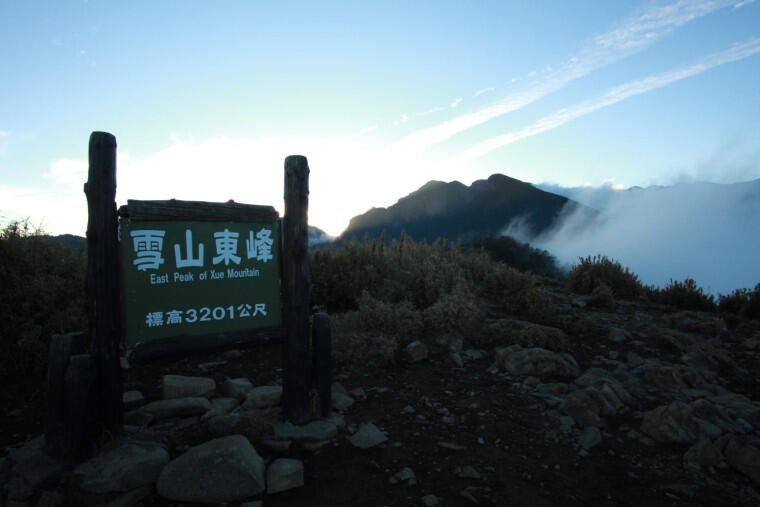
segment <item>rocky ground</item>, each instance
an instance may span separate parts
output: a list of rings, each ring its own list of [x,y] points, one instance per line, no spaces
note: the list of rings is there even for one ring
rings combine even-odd
[[[387,506],[414,505],[760,505],[760,321],[725,322],[711,314],[680,312],[622,301],[613,312],[587,308],[586,299],[552,286],[546,288],[557,311],[549,325],[516,319],[493,306],[483,332],[490,340],[443,335],[428,343],[414,343],[399,352],[395,366],[369,373],[336,373],[333,391],[334,416],[299,428],[280,422],[280,347],[275,345],[154,363],[125,370],[126,438],[107,443],[99,456],[68,473],[42,452],[43,395],[20,398],[4,391],[0,469],[3,498],[0,505],[182,505],[199,502],[233,505]]]

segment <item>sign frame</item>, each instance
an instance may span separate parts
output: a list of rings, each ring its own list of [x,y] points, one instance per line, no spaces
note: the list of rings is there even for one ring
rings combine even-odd
[[[172,200],[128,200],[127,204],[118,208],[119,224],[131,221],[143,223],[158,222],[175,222],[179,224],[189,222],[233,222],[237,224],[247,224],[278,223],[279,233],[272,238],[277,242],[277,260],[276,273],[278,289],[279,309],[279,326],[257,327],[200,334],[180,333],[166,337],[142,342],[127,350],[129,361],[139,363],[162,357],[215,351],[267,343],[282,343],[285,338],[285,302],[283,286],[283,227],[277,211],[271,206],[267,206],[237,203],[233,201],[222,203],[199,201]],[[120,246],[118,256],[120,287],[119,303],[124,316],[122,320],[120,342],[123,346],[127,347],[127,284],[124,275],[125,261],[122,257],[122,250]]]

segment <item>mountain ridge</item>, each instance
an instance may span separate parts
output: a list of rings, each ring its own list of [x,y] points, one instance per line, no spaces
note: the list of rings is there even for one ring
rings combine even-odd
[[[449,182],[431,180],[416,190],[401,198],[393,205],[386,208],[371,208],[367,212],[353,217],[339,239],[348,239],[353,236],[376,238],[385,230],[388,239],[398,236],[403,231],[416,239],[434,240],[440,237],[455,241],[471,242],[488,237],[498,236],[508,225],[517,220],[521,221],[529,236],[536,236],[550,229],[563,211],[573,211],[586,207],[570,199],[535,187],[531,184],[496,172],[486,179],[475,180],[469,187],[456,180]]]

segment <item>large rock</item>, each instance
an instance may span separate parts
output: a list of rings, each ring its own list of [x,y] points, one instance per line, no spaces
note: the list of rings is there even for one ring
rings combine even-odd
[[[686,403],[676,401],[667,406],[663,405],[645,413],[641,425],[641,430],[658,442],[694,443],[699,435],[699,427],[692,416],[690,408]]]
[[[192,448],[165,466],[158,479],[157,490],[160,496],[170,500],[182,502],[205,502],[209,503],[236,502],[261,493],[265,490],[264,461],[243,435],[233,435],[209,441]]]
[[[760,440],[756,438],[746,437],[732,436],[726,439],[725,445],[723,453],[728,463],[735,469],[746,475],[756,484],[760,484]]]
[[[683,461],[685,466],[698,470],[702,467],[707,467],[716,466],[723,458],[720,450],[718,446],[711,442],[709,438],[703,437],[696,443],[691,446],[683,456]]]
[[[300,460],[294,459],[280,458],[273,461],[269,466],[267,470],[267,494],[276,493],[303,486],[304,484],[304,469],[303,464]]]
[[[560,354],[541,348],[523,348],[517,344],[509,347],[497,349],[497,366],[500,362],[504,369],[512,375],[533,376],[543,376],[547,375],[560,376],[576,376],[580,373],[578,366],[574,359],[568,354]]]
[[[162,469],[169,461],[169,455],[165,447],[159,444],[144,442],[128,441],[116,448],[100,454],[76,467],[73,473],[80,483],[80,488],[84,491],[97,494],[128,491],[143,486],[153,484],[157,479]]]
[[[48,455],[44,450],[45,440],[43,435],[28,442],[23,446],[19,448],[11,450],[9,454],[10,462],[13,462],[13,471],[20,476],[33,488],[37,487],[48,482],[55,482],[60,476],[62,472],[62,465],[60,461]]]
[[[180,398],[155,401],[141,407],[138,411],[152,415],[155,420],[170,418],[185,417],[196,415],[200,415],[210,410],[211,405],[208,399],[204,397],[188,397],[184,398]]]
[[[260,386],[252,389],[247,393],[244,407],[249,408],[264,408],[279,405],[281,400],[283,390],[281,386]]]
[[[348,439],[351,444],[358,448],[365,449],[376,446],[388,440],[387,436],[372,423],[366,423],[361,426],[357,432]]]
[[[721,434],[734,432],[740,429],[734,422],[730,420],[720,408],[706,400],[700,399],[688,404],[677,401],[665,406],[661,406],[645,413],[641,425],[641,429],[655,440],[661,442],[693,443],[701,436],[711,438],[718,438]]]
[[[165,375],[163,378],[162,391],[162,396],[165,400],[178,398],[195,397],[209,397],[214,394],[216,387],[216,383],[212,378],[202,377],[191,377],[176,375]]]

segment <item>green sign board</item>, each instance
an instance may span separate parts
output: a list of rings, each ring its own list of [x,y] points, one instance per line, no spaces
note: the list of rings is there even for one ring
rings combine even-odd
[[[170,337],[207,335],[281,326],[279,222],[257,223],[225,221],[136,221],[122,216],[119,227],[119,238],[124,291],[126,345],[131,348],[141,343]]]

